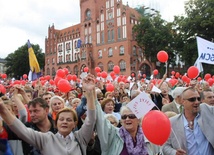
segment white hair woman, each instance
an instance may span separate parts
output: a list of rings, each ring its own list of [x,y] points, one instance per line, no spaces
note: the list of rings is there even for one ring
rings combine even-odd
[[[53,120],[55,121],[56,120],[56,116],[59,111],[65,107],[65,103],[63,98],[59,96],[55,95],[57,96],[53,96],[50,100],[50,106],[49,113],[50,113]]]
[[[97,117],[96,124],[96,129],[100,142],[101,149],[102,151],[102,155],[128,155],[126,154],[133,155],[146,155],[148,154],[144,139],[144,135],[142,131],[142,129],[139,125],[140,121],[128,107],[124,106],[121,109],[121,121],[122,127],[118,128],[111,124],[104,116],[104,114],[98,101],[96,103],[96,113]],[[96,96],[96,92],[94,91],[92,96]]]

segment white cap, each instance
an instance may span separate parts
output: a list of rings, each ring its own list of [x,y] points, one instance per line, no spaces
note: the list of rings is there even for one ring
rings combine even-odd
[[[187,87],[176,87],[172,92],[172,96],[174,99],[181,95],[186,88],[187,90]]]

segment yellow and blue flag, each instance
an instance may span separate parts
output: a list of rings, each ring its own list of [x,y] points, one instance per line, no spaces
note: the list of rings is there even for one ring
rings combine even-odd
[[[30,71],[28,77],[29,80],[31,81],[35,80],[41,76],[41,74],[40,67],[35,54],[33,49],[31,45],[29,39],[28,42],[28,51],[29,59]]]

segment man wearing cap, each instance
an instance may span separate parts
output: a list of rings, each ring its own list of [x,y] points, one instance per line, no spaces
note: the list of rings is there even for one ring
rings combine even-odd
[[[174,99],[171,103],[163,105],[162,110],[163,112],[172,111],[178,114],[182,112],[183,108],[182,104],[181,97],[182,92],[187,88],[185,87],[177,87],[173,90],[172,95],[172,96]]]

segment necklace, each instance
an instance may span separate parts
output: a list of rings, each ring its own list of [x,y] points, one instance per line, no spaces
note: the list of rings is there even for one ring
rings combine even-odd
[[[188,127],[192,130],[194,129],[194,122],[193,121],[189,121],[188,123]]]

